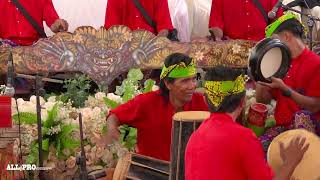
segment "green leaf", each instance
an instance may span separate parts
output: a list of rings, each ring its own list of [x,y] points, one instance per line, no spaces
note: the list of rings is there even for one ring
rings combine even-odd
[[[151,79],[147,79],[149,80],[146,80],[144,84],[144,88],[143,93],[151,92],[152,91],[152,87],[155,85],[155,81]]]
[[[107,106],[108,107],[112,109],[114,109],[120,105],[121,104],[117,102],[110,99],[106,97],[104,97],[104,101]]]
[[[73,150],[71,149],[74,149],[80,147],[80,140],[74,140],[70,138],[65,138],[61,139],[61,144],[63,148],[61,149],[65,149],[65,148]]]
[[[33,113],[25,112],[20,112],[20,119],[21,124],[30,124],[28,125],[36,124],[37,122],[37,115]],[[19,122],[19,118],[18,114],[14,114],[12,118],[13,118],[15,124],[18,124]]]
[[[270,128],[276,125],[276,121],[275,118],[271,117],[267,119],[265,123],[265,128]]]
[[[140,69],[130,69],[128,73],[127,78],[132,80],[134,81],[138,81],[143,79],[143,74]]]
[[[45,139],[43,139],[42,144],[42,149],[45,151],[49,151],[49,139],[47,138]]]
[[[48,110],[48,116],[47,120],[43,123],[43,126],[49,128],[55,125],[55,121],[58,115],[58,106],[57,102],[49,112]]]
[[[36,164],[34,163],[38,164],[38,145],[36,141],[33,141],[30,146],[30,152],[28,156],[27,155],[26,163],[29,164]]]
[[[102,131],[101,129],[102,134],[106,134],[107,132],[107,125],[105,123],[102,127]]]
[[[59,133],[59,138],[63,138],[71,135],[72,131],[78,128],[79,128],[79,126],[70,124],[66,124],[68,125],[62,125],[60,135]]]

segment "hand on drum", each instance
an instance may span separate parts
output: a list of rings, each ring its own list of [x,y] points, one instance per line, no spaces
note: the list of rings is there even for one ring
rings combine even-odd
[[[287,90],[289,89],[287,85],[283,82],[283,80],[279,78],[271,77],[271,83],[267,83],[259,81],[257,83],[261,85],[266,86],[273,89],[279,89],[283,91]]]
[[[299,164],[303,157],[305,153],[308,149],[309,147],[309,143],[304,143],[306,142],[306,138],[304,137],[297,137],[290,141],[289,145],[286,147],[283,146],[285,145],[281,142],[279,143],[280,147],[280,155],[285,165],[286,164],[288,166],[295,167]]]

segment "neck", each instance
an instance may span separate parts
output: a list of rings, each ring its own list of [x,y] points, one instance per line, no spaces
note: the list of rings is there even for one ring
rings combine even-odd
[[[239,113],[233,112],[231,113],[227,113],[233,120],[235,122],[238,116],[237,114]]]
[[[290,50],[292,54],[292,58],[297,58],[300,54],[301,56],[301,54],[305,48],[306,47],[304,43],[300,40],[296,40],[295,44],[294,42],[295,45],[290,48]]]
[[[169,100],[170,102],[173,106],[175,110],[175,112],[178,112],[183,110],[183,107],[184,103],[180,101],[176,98],[170,93],[169,94]]]

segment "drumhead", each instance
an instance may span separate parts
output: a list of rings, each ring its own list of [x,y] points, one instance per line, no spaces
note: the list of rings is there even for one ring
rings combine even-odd
[[[176,113],[173,117],[174,121],[190,122],[197,121],[202,121],[209,118],[210,116],[210,112],[206,111],[183,111],[185,112],[180,112]]]
[[[279,40],[277,39],[266,38],[259,42],[253,49],[250,54],[249,59],[249,74],[254,81],[270,82],[270,77],[283,78],[286,74],[289,68],[291,61],[291,54],[288,47]]]
[[[268,162],[271,167],[276,174],[280,171],[280,167],[283,163],[280,155],[280,151],[279,142],[283,142],[286,147],[292,139],[298,136],[307,137],[306,142],[310,144],[309,149],[308,149],[299,165],[296,168],[293,175],[296,179],[311,180],[317,180],[320,176],[320,170],[319,172],[320,164],[320,155],[319,151],[320,147],[320,138],[316,135],[306,130],[302,129],[297,129],[293,130],[289,130],[277,136],[271,143],[268,149],[267,156]]]

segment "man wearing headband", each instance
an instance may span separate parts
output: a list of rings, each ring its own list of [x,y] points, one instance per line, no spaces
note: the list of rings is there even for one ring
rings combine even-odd
[[[316,123],[320,121],[320,57],[306,47],[302,39],[305,33],[303,26],[294,14],[288,13],[281,17],[272,24],[266,28],[266,36],[279,39],[288,46],[292,56],[291,64],[287,74],[283,79],[275,78],[271,78],[272,83],[266,83],[258,82],[256,89],[256,97],[258,102],[269,103],[271,99],[275,99],[277,103],[275,110],[275,117],[277,125],[288,129],[294,118],[295,113],[303,110],[312,113],[312,117],[316,119]]]
[[[186,180],[272,180],[273,174],[264,158],[263,148],[257,138],[251,130],[240,125],[235,122],[237,118],[241,113],[245,105],[245,80],[243,72],[240,70],[223,67],[215,67],[207,72],[205,79],[205,89],[206,97],[211,115],[209,119],[205,120],[197,130],[192,134],[187,145],[185,157],[185,164]],[[289,180],[295,168],[299,163],[308,147],[305,143],[305,139],[296,138],[292,141],[288,147],[284,147],[281,143],[281,154],[284,162],[278,175],[277,173],[274,179],[285,180]]]
[[[196,85],[196,68],[192,59],[185,55],[178,53],[174,53],[167,57],[165,60],[160,79],[160,90],[144,94],[139,95],[126,103],[111,111],[107,120],[108,129],[107,140],[110,144],[110,139],[117,140],[119,136],[118,126],[122,124],[127,124],[133,127],[137,128],[137,151],[141,154],[163,160],[170,161],[171,130],[172,126],[172,118],[175,113],[181,111],[207,111],[208,107],[202,94],[195,93]]]

